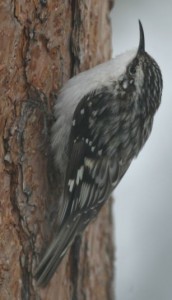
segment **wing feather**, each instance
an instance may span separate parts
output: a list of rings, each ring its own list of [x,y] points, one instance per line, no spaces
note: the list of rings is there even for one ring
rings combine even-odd
[[[105,94],[101,91],[94,94],[85,96],[78,105],[75,111],[72,122],[73,125],[71,130],[69,142],[69,161],[67,170],[64,194],[64,199],[61,214],[60,212],[62,225],[68,217],[74,214],[85,210],[87,211],[96,209],[98,211],[108,197],[123,175],[123,166],[119,164],[115,149],[110,152],[114,155],[109,157],[107,149],[109,145],[105,142],[114,138],[111,126],[108,133],[107,121],[114,117],[114,112],[112,113],[109,102],[107,106],[107,101],[114,101],[114,95],[106,93],[106,99],[103,98]],[[106,134],[103,130],[103,124],[106,124]],[[96,108],[99,100],[99,109],[97,112]],[[103,136],[105,143],[100,142]],[[108,138],[105,136],[109,134]]]

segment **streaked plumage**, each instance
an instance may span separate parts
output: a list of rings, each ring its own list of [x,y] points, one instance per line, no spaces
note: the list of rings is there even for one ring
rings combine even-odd
[[[152,128],[154,114],[160,105],[162,89],[162,78],[160,70],[156,62],[144,51],[144,33],[140,22],[140,42],[138,50],[130,51],[110,61],[78,75],[68,81],[59,94],[55,108],[56,121],[52,130],[52,146],[57,166],[60,170],[64,183],[63,199],[60,214],[60,227],[55,238],[52,242],[37,268],[35,276],[39,284],[46,284],[51,277],[75,238],[97,214],[125,173],[134,157],[136,157],[148,138]]]

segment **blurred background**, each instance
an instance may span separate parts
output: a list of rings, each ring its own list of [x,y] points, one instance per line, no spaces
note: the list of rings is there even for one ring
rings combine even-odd
[[[132,165],[115,192],[116,201],[114,207],[115,218],[116,260],[116,292],[117,300],[172,300],[172,0],[163,1],[151,0],[117,0],[111,15],[112,19],[113,33],[113,56],[137,46],[139,42],[139,34],[138,19],[141,20],[144,28],[147,52],[153,56],[160,66],[163,74],[164,87],[163,92],[162,104],[156,115],[152,133],[149,140],[137,159],[132,164]]]

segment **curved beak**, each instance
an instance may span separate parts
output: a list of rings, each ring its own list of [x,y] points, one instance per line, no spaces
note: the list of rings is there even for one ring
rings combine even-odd
[[[139,24],[140,36],[140,40],[138,49],[138,53],[146,52],[145,51],[145,41],[143,28],[140,20],[139,19]]]

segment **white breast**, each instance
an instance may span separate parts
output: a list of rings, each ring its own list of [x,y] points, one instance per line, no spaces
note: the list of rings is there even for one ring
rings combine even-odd
[[[89,70],[85,71],[70,79],[63,87],[60,92],[54,109],[56,121],[52,129],[52,147],[55,154],[55,161],[62,174],[66,172],[66,165],[68,160],[66,152],[72,122],[73,114],[77,105],[82,98],[91,91],[101,89],[101,87],[110,85],[111,83],[115,81],[126,71],[126,67],[135,56],[137,51],[136,49],[127,52],[116,57]]]

